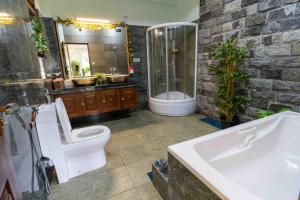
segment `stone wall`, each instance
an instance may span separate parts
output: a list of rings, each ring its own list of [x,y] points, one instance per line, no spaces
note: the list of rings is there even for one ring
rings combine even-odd
[[[199,39],[200,49],[199,47],[198,88],[198,109],[205,114],[216,117],[218,109],[214,106],[213,97],[216,89],[211,76],[208,72],[208,64],[212,62],[211,57],[211,53],[215,44],[226,40],[233,37],[238,39],[240,46],[246,47],[249,51],[248,56],[242,69],[248,74],[250,78],[246,89],[246,93],[249,97],[249,104],[243,114],[240,115],[242,121],[247,121],[255,118],[256,112],[262,109],[279,110],[282,106],[294,108],[300,106],[300,5],[299,0],[200,0]]]
[[[133,52],[133,56],[134,58],[138,58],[141,60],[138,62],[133,62],[135,73],[132,75],[131,80],[137,81],[138,85],[138,98],[139,108],[143,108],[147,107],[148,97],[148,82],[147,77],[147,62],[146,41],[146,31],[147,27],[143,26],[129,26],[129,31],[131,32],[131,36]]]
[[[17,103],[21,105],[41,103],[44,101],[42,90],[43,90],[43,84],[36,80],[41,78],[40,66],[39,65],[37,53],[31,35],[32,35],[31,28],[31,23],[28,9],[25,1],[21,0],[2,0],[0,3],[0,11],[8,13],[14,18],[14,23],[7,25],[1,25],[0,28],[0,99],[0,105],[4,105],[8,103]]]
[[[169,184],[168,191],[168,200],[221,200],[221,198],[219,197],[207,186],[188,169],[178,160],[170,153],[168,153],[168,186]]]
[[[53,18],[41,17],[40,20],[43,25],[45,33],[46,39],[47,37],[49,52],[48,50],[46,58],[43,59],[44,70],[46,74],[59,73],[61,72],[61,60],[59,52],[58,38],[57,37],[55,25]]]

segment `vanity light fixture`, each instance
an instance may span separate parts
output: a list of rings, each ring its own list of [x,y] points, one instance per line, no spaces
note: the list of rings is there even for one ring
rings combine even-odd
[[[76,22],[78,23],[91,24],[110,24],[110,20],[100,19],[83,18],[76,18]]]
[[[14,19],[14,18],[7,13],[3,12],[0,12],[0,25],[8,25],[13,23]]]

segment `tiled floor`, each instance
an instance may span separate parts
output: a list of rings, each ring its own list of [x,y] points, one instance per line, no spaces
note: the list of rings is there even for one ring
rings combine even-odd
[[[167,153],[167,146],[216,131],[217,129],[198,120],[203,116],[198,114],[182,117],[165,117],[156,115],[147,110],[131,113],[129,117],[108,122],[101,123],[111,128],[112,134],[112,138],[106,147],[107,161],[107,165],[103,168],[72,179],[68,183],[52,186],[52,193],[51,200],[160,200],[161,198],[147,176],[146,173],[151,171],[151,165],[152,161],[166,157]]]

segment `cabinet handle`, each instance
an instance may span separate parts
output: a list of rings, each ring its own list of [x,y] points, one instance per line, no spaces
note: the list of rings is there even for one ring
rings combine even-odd
[[[126,99],[123,97],[122,96],[121,101],[124,101]]]
[[[111,98],[108,100],[111,102],[114,100]]]
[[[104,100],[102,100],[102,103],[106,103],[106,101]]]
[[[81,107],[84,107],[85,105],[85,103],[83,102],[81,102]]]

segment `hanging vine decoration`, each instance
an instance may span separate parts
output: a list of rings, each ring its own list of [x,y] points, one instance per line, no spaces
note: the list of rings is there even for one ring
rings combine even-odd
[[[126,43],[128,58],[128,67],[132,67],[133,63],[132,42],[131,37],[132,39],[132,35],[127,24],[124,22],[117,23],[113,24],[109,23],[102,23],[104,24],[98,23],[86,23],[78,22],[75,20],[71,18],[67,18],[63,19],[64,18],[57,17],[57,23],[59,23],[68,27],[68,26],[72,25],[76,28],[80,30],[80,31],[84,29],[85,30],[89,30],[93,32],[95,31],[99,31],[103,29],[114,29],[118,27],[125,27],[127,36],[127,45]]]
[[[130,30],[129,29],[128,25],[127,24],[125,25],[127,36],[127,46],[128,62],[128,66],[131,68],[133,65],[133,55],[132,40],[132,34]]]
[[[46,38],[45,35],[44,29],[42,25],[37,17],[33,17],[31,25],[32,25],[32,32],[33,30],[32,36],[34,40],[36,49],[39,57],[45,57],[49,49],[48,48],[48,43]]]

